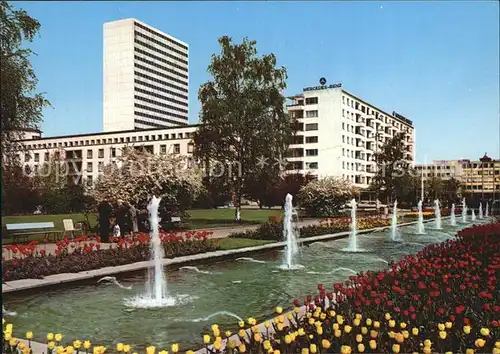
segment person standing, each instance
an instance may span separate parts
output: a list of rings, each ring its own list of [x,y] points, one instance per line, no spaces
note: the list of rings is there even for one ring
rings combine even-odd
[[[99,231],[101,242],[105,243],[109,243],[110,223],[110,218],[112,214],[112,208],[108,201],[105,197],[98,207],[99,223]]]
[[[130,225],[131,231],[130,229],[131,236],[138,232],[138,214],[136,208],[130,203],[126,203],[126,205],[128,208],[128,215],[130,219]]]
[[[122,235],[125,235],[127,231],[126,227],[127,221],[128,208],[125,206],[122,199],[118,199],[117,202],[117,207],[115,212],[116,222],[116,223],[119,227]]]

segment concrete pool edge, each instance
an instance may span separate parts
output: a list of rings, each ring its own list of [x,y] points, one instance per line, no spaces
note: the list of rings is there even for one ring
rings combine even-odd
[[[2,284],[2,294],[24,291],[56,285],[61,284],[66,284],[90,279],[99,277],[110,276],[142,270],[152,266],[151,261],[143,261],[119,266],[109,267],[75,273],[61,273],[47,276],[41,279],[23,279],[7,282]],[[184,264],[235,256],[267,250],[271,250],[284,247],[287,243],[283,241],[263,245],[229,250],[201,253],[169,259],[163,259],[163,265],[168,266]],[[339,233],[314,236],[298,240],[300,244],[306,244],[318,241],[335,240],[349,237],[350,231],[339,232]],[[358,234],[382,231],[389,229],[392,226],[386,226],[368,229],[358,230]],[[418,223],[418,221],[409,222],[398,224],[398,227],[409,226]],[[434,219],[423,220],[426,223],[434,221]],[[441,219],[446,219],[450,217],[444,217]]]

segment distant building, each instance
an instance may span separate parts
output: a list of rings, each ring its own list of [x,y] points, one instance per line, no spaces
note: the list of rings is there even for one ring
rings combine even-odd
[[[427,164],[421,164],[415,165],[415,168],[418,172],[418,176],[423,176],[424,180],[434,177],[438,177],[442,179],[449,179],[454,178],[461,181],[463,174],[463,170],[462,166],[470,161],[468,160],[437,160]]]
[[[103,128],[105,132],[155,128],[188,125],[188,44],[135,19],[124,19],[103,24]]]
[[[391,137],[400,132],[404,132],[404,156],[408,163],[413,164],[415,160],[415,130],[412,121],[395,112],[389,113],[343,89],[339,83],[335,85],[303,88],[303,93],[289,97],[291,101],[287,108],[289,114],[299,121],[298,132],[293,143],[290,147],[287,158],[288,162],[287,170],[291,172],[309,173],[320,178],[327,176],[334,176],[346,178],[360,188],[365,188],[369,186],[376,171],[374,156]]]
[[[484,197],[486,199],[500,199],[500,159],[491,159],[488,161],[482,161],[478,160],[469,160],[462,164],[462,176],[461,180],[464,187],[464,191],[468,194],[472,194],[474,199],[479,199]]]

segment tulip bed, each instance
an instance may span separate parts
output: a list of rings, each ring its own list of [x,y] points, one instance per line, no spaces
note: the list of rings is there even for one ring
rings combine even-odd
[[[203,335],[203,340],[209,353],[344,353],[465,353],[500,353],[500,295],[500,222],[466,229],[459,232],[456,240],[450,240],[440,244],[428,246],[416,255],[410,255],[383,271],[361,273],[342,283],[335,283],[330,292],[322,284],[318,285],[319,295],[307,297],[303,304],[298,300],[294,300],[294,310],[285,315],[282,308],[277,308],[275,320],[265,322],[263,327],[259,327],[255,319],[249,318],[247,322],[240,322],[237,337],[228,331],[224,332],[216,325],[212,325],[212,332]],[[48,333],[47,338],[47,353],[69,354],[80,352],[102,354],[107,349],[100,345],[92,347],[91,342],[76,340],[64,346],[61,334]],[[12,325],[3,322],[3,353],[31,353],[29,346],[14,338]],[[107,351],[133,353],[131,346],[120,343]],[[147,354],[167,354],[151,346],[146,349]],[[179,345],[173,344],[170,350],[174,353],[179,352]],[[30,341],[34,333],[27,332],[25,337]]]
[[[57,242],[54,254],[49,254],[43,249],[37,249],[37,242],[33,241],[27,245],[8,245],[3,247],[13,254],[14,258],[9,260],[2,259],[2,273],[4,282],[8,281],[31,278],[31,279],[42,278],[47,275],[63,273],[73,273],[90,270],[133,263],[150,259],[150,238],[148,234],[141,233],[131,237],[126,237],[114,240],[116,246],[109,249],[103,249],[99,237],[84,236],[71,240],[67,239]],[[210,239],[211,232],[197,232],[169,233],[161,232],[160,237],[164,248],[165,256],[169,258],[190,255],[202,252],[214,251],[218,249],[218,240]]]

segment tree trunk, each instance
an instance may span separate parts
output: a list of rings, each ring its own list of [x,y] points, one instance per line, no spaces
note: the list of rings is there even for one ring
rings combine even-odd
[[[241,221],[241,183],[239,178],[237,178],[235,189],[235,195],[236,193],[235,202],[235,221],[238,223],[242,222]]]

